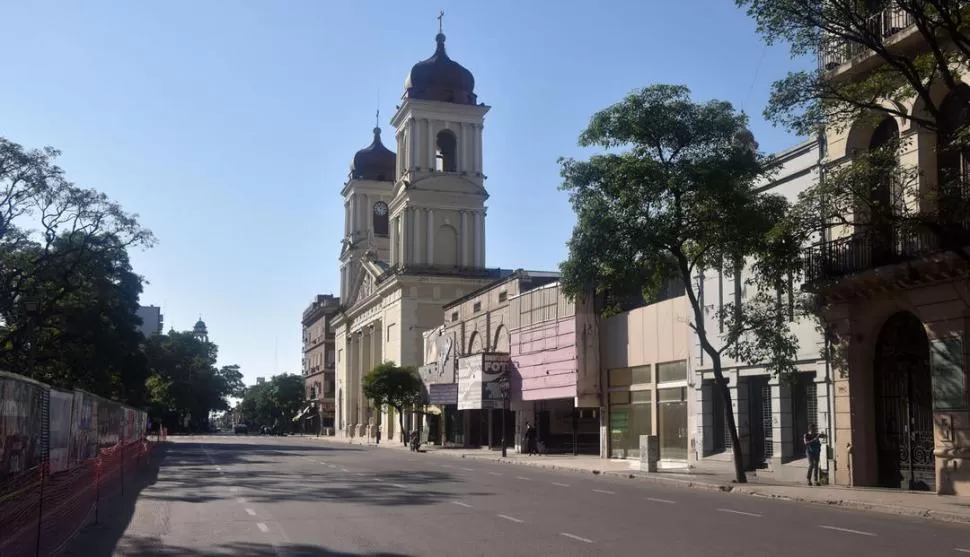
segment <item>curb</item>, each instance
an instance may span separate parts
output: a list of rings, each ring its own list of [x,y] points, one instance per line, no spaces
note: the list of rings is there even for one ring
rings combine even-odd
[[[588,473],[598,476],[612,477],[643,481],[669,486],[696,489],[713,492],[731,493],[737,495],[774,499],[823,506],[834,506],[848,509],[924,519],[959,524],[970,524],[970,514],[964,514],[927,509],[865,502],[844,498],[829,498],[823,499],[804,496],[793,496],[776,494],[755,485],[723,484],[667,477],[645,475],[632,472],[585,470],[567,466],[530,461],[520,461],[488,455],[449,454],[446,450],[434,450],[421,453],[456,458],[494,462],[504,464],[577,473]],[[326,439],[330,443],[357,444],[335,439]],[[369,445],[378,448],[396,449],[382,445]]]

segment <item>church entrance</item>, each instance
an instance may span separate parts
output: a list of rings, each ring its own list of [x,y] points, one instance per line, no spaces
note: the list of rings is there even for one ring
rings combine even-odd
[[[916,316],[908,312],[899,312],[890,317],[883,326],[876,343],[874,367],[878,477],[880,486],[913,490],[932,490],[936,487],[932,401],[929,343],[923,324]]]

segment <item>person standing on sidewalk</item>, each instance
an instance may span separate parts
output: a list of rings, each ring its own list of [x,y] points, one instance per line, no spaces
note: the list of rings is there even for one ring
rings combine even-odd
[[[816,424],[813,423],[809,425],[809,431],[803,436],[803,440],[805,447],[809,465],[807,475],[808,485],[812,485],[819,486],[821,444],[821,440],[825,437],[825,433],[818,433]]]
[[[524,437],[526,442],[527,450],[527,454],[530,456],[537,454],[536,431],[534,427],[528,422],[526,422],[526,429]]]

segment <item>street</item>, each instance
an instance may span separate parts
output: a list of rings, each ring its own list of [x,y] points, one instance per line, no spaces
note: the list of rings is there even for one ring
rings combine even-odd
[[[146,487],[117,532],[95,526],[81,533],[67,554],[90,556],[275,556],[295,557],[369,555],[386,556],[572,556],[653,555],[695,557],[758,556],[817,557],[829,555],[881,556],[907,555],[946,556],[970,555],[970,527],[724,493],[659,486],[646,482],[379,448],[289,437],[211,436],[175,439],[165,447],[157,481]]]

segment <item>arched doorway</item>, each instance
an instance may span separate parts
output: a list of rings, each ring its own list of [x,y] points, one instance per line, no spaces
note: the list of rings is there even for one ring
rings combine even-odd
[[[882,327],[877,341],[874,365],[877,460],[880,486],[916,490],[934,490],[936,485],[932,404],[932,384],[929,355],[929,343],[923,324],[916,316],[908,312],[900,312],[891,316]]]

